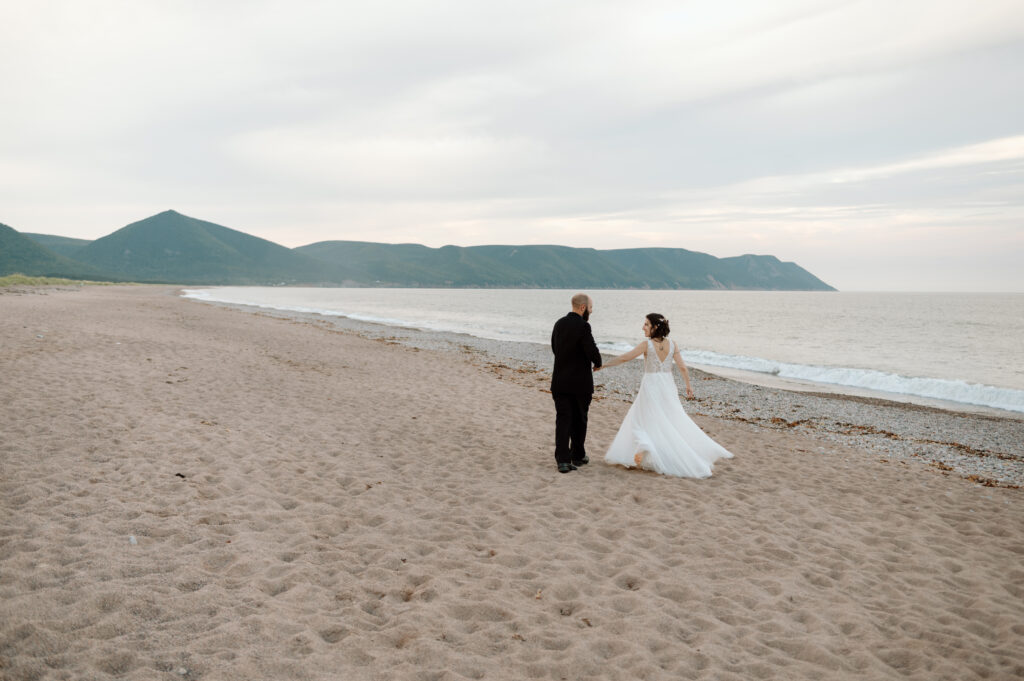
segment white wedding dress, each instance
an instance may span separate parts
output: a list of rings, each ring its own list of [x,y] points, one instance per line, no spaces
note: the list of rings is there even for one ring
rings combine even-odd
[[[711,477],[713,463],[720,458],[732,458],[732,454],[707,436],[686,413],[681,404],[672,371],[675,348],[671,340],[665,361],[660,360],[652,342],[648,340],[644,363],[644,374],[636,397],[605,456],[606,462],[635,468],[635,454],[642,453],[641,468],[672,476],[698,478]]]

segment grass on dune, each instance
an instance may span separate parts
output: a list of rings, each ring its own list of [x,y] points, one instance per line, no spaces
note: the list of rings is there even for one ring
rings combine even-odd
[[[112,285],[112,282],[100,282],[84,280],[77,280],[62,278],[33,276],[29,276],[21,274],[12,274],[6,276],[0,277],[0,288],[15,286],[44,286],[67,285]]]

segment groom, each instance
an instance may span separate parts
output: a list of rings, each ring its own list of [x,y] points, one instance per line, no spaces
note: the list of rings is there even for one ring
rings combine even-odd
[[[557,321],[553,328],[551,342],[554,358],[551,387],[556,409],[555,459],[559,473],[568,473],[589,462],[584,445],[586,436],[588,412],[594,391],[593,368],[602,366],[602,358],[594,340],[588,320],[593,308],[593,301],[587,294],[575,294],[571,300],[572,311]]]

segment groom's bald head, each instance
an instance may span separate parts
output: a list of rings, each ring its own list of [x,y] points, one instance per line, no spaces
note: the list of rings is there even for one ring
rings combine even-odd
[[[589,316],[593,308],[593,303],[591,298],[587,294],[579,293],[572,297],[571,302],[573,312],[581,315],[585,320],[589,319]]]

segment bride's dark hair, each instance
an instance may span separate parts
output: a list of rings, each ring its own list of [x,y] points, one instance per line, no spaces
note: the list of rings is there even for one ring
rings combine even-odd
[[[651,313],[646,315],[647,320],[650,322],[652,328],[651,337],[653,339],[663,338],[669,335],[670,331],[668,320],[663,315],[656,313]]]

